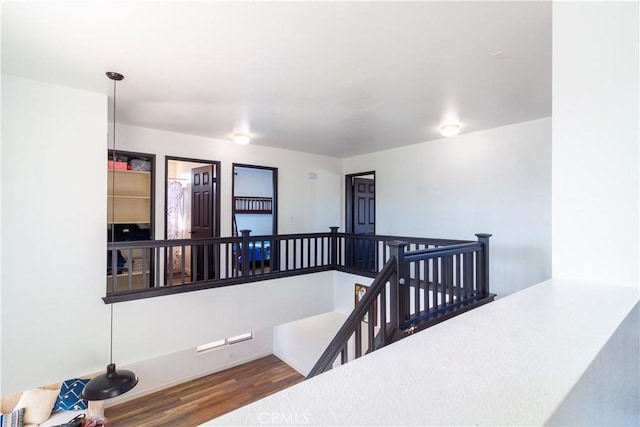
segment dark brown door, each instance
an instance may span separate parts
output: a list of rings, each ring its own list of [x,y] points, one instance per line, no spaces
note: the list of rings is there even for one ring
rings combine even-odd
[[[351,190],[352,198],[351,202],[352,210],[351,208],[350,228],[354,234],[360,234],[371,235],[375,234],[375,179],[353,177]],[[376,246],[375,241],[362,238],[347,239],[347,264],[350,266],[367,270],[375,270],[375,252]]]
[[[359,234],[369,234],[373,235],[375,232],[375,182],[373,179],[355,178],[353,180],[354,189],[353,232]]]
[[[213,174],[213,165],[204,166],[192,169],[191,178],[192,187],[191,202],[191,237],[194,239],[207,238],[211,238],[215,236],[214,222],[215,178]],[[213,279],[215,274],[214,255],[217,248],[212,245],[192,245],[192,281]]]

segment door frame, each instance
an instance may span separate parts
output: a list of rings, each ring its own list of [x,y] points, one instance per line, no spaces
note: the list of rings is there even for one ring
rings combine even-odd
[[[215,173],[214,181],[216,184],[216,191],[214,197],[214,216],[213,220],[214,228],[214,237],[220,237],[220,217],[221,211],[220,207],[221,197],[221,162],[219,161],[208,160],[189,158],[174,156],[165,156],[164,191],[164,209],[163,213],[164,227],[164,239],[167,240],[167,220],[166,222],[168,203],[168,167],[169,161],[177,161],[199,163],[205,165],[209,164],[213,166]]]
[[[272,203],[272,235],[278,235],[278,168],[272,167],[248,164],[234,163],[232,165],[232,180],[231,203],[231,229],[233,232],[233,221],[236,214],[235,205],[232,198],[235,196],[235,168],[237,167],[259,169],[272,171],[273,198]]]
[[[375,171],[366,171],[368,172],[363,172],[345,175],[345,233],[352,234],[354,229],[353,222],[353,213],[354,199],[353,178],[354,178],[372,175],[374,182],[374,222],[374,235],[376,231],[377,216],[376,214],[377,196],[377,188],[376,184]]]

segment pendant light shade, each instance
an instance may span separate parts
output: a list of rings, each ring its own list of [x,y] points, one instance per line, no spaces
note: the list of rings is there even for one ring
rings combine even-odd
[[[113,398],[125,393],[132,389],[138,382],[138,378],[132,371],[124,370],[116,371],[116,364],[110,363],[107,367],[106,373],[101,374],[95,377],[88,382],[83,390],[82,394],[84,399],[93,401],[96,400],[103,400]]]
[[[82,392],[83,398],[90,401],[96,401],[108,399],[116,397],[127,392],[137,385],[139,379],[133,372],[126,370],[117,371],[116,366],[113,362],[113,300],[110,306],[110,362],[107,366],[106,373],[101,374],[93,378],[87,383]],[[114,72],[107,72],[106,74],[109,79],[113,80],[113,124],[112,147],[114,157],[115,155],[116,142],[115,135],[115,131],[116,123],[115,119],[116,109],[116,82],[124,79],[124,75]],[[115,174],[114,172],[112,185],[115,189]],[[114,234],[112,231],[111,236],[111,242],[114,242]],[[115,211],[115,203],[112,203],[112,210]],[[115,219],[115,214],[111,216]]]

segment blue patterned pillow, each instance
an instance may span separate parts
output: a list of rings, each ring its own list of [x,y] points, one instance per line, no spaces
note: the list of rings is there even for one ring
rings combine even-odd
[[[0,414],[0,427],[23,427],[23,420],[25,408],[20,408],[15,410],[9,414]]]
[[[82,398],[82,392],[85,386],[90,381],[87,379],[70,379],[63,382],[57,399],[54,405],[53,412],[82,410],[87,409],[87,401]]]

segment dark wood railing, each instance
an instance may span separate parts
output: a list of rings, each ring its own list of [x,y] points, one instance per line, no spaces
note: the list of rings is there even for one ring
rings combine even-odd
[[[340,355],[340,364],[346,363],[353,357],[358,358],[383,346],[392,340],[392,335],[395,331],[391,319],[387,319],[387,301],[398,297],[391,294],[397,290],[396,260],[393,256],[386,263],[355,308],[307,376],[309,378],[332,368]],[[377,318],[389,320],[383,323],[391,328],[381,328],[377,326]]]
[[[489,292],[489,234],[477,234],[478,242],[458,243],[410,251],[405,250],[411,245],[404,241],[387,242],[389,258],[362,299],[358,303],[307,377],[311,377],[385,346],[409,335],[493,300],[495,296]]]
[[[241,230],[241,236],[216,238],[119,242],[108,243],[109,265],[118,267],[108,269],[105,303],[111,303],[271,279],[331,270],[338,270],[374,278],[390,258],[390,251],[385,242],[392,240],[401,240],[406,243],[406,248],[413,250],[425,250],[465,243],[469,241],[375,235],[365,235],[338,233],[338,227],[330,227],[331,232],[259,236],[251,236],[249,230]]]

